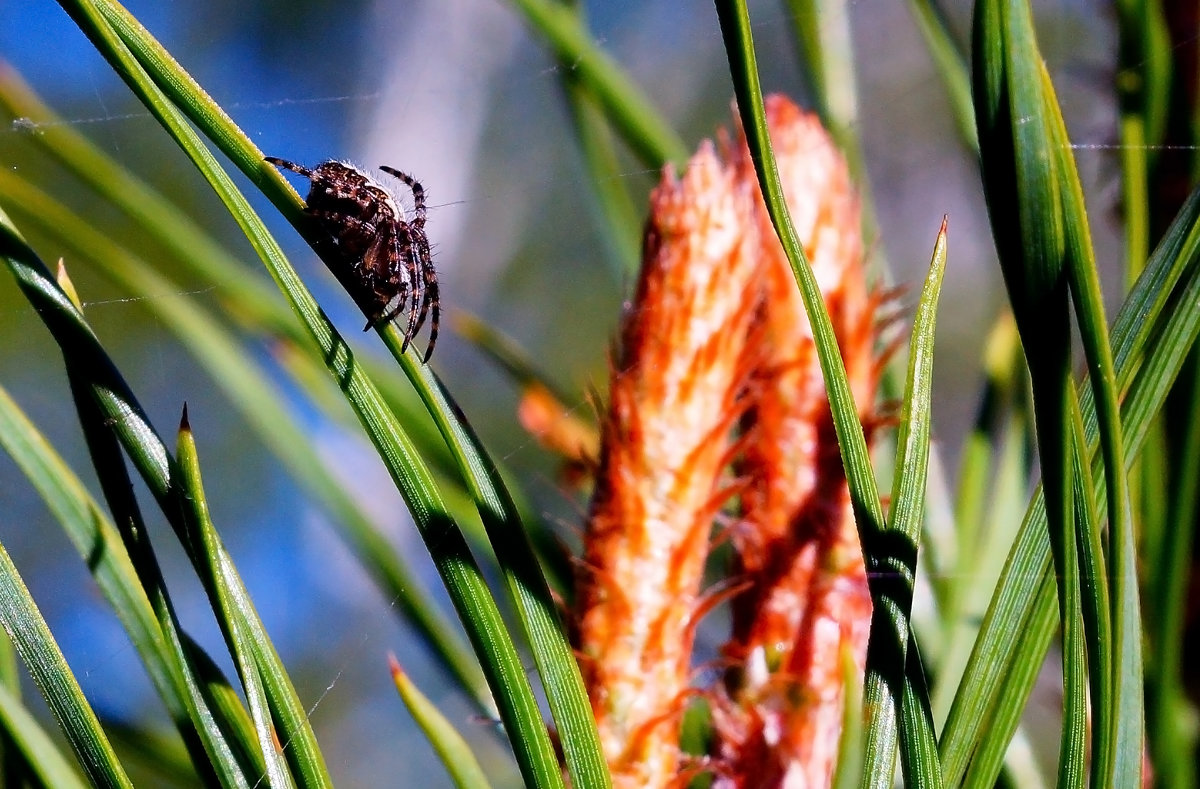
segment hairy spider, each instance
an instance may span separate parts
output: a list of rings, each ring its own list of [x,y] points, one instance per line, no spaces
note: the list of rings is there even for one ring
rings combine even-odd
[[[322,162],[314,170],[277,157],[266,157],[265,161],[308,178],[311,184],[306,201],[306,212],[327,237],[314,240],[314,249],[368,318],[364,331],[398,318],[408,307],[403,349],[407,347],[430,316],[430,339],[423,361],[428,362],[436,341],[440,317],[439,288],[425,231],[426,209],[424,188],[415,178],[387,166],[379,168],[404,183],[412,193],[414,205],[411,219],[406,221],[402,208],[387,189],[352,164],[333,160]]]

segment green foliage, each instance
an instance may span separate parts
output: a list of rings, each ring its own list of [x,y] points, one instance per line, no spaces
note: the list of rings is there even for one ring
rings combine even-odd
[[[1128,293],[1110,330],[1103,308],[1088,219],[1070,142],[1026,0],[978,0],[970,68],[936,3],[909,3],[945,85],[965,148],[977,156],[1014,324],[1001,317],[982,369],[987,378],[955,494],[946,493],[930,436],[935,315],[949,252],[944,224],[916,308],[906,370],[886,508],[828,316],[784,202],[766,125],[752,25],[744,0],[718,0],[716,7],[740,114],[772,221],[790,261],[814,331],[871,582],[874,614],[862,708],[847,712],[838,785],[891,786],[898,760],[906,786],[988,787],[1045,769],[1020,763],[1009,749],[1056,634],[1062,647],[1063,709],[1056,783],[1066,786],[1138,786],[1148,751],[1160,786],[1195,786],[1193,713],[1180,657],[1192,537],[1200,508],[1200,362],[1193,350],[1200,327],[1200,190],[1176,207],[1155,193],[1153,146],[1166,138],[1184,83],[1172,82],[1168,22],[1158,2],[1119,2],[1120,70],[1114,90],[1120,99]],[[179,735],[199,783],[235,787],[331,786],[316,733],[208,511],[195,441],[185,417],[174,452],[168,448],[84,314],[65,271],[53,276],[17,228],[37,228],[131,296],[157,294],[150,306],[299,482],[335,517],[360,561],[482,714],[499,717],[525,783],[540,787],[611,785],[581,676],[548,581],[570,584],[534,550],[548,535],[436,374],[407,352],[394,325],[378,330],[395,364],[359,358],[327,318],[216,154],[223,154],[305,236],[301,201],[248,137],[144,28],[114,0],[60,0],[62,6],[220,198],[278,288],[248,276],[211,235],[67,126],[49,126],[33,142],[90,185],[166,251],[153,265],[18,173],[0,172],[0,225],[0,255],[59,347],[103,499],[99,503],[1,388],[0,441],[63,528],[130,638]],[[616,271],[635,273],[638,208],[621,178],[617,140],[647,167],[681,166],[690,146],[589,32],[578,8],[550,0],[514,0],[513,5],[558,59],[586,173]],[[55,786],[131,784],[13,564],[0,546],[0,619],[75,755],[74,766],[23,705],[9,676],[0,688],[5,778]],[[318,409],[369,439],[407,505],[467,635],[464,640],[329,468],[254,353],[263,340],[276,343],[279,363]],[[125,464],[127,459],[189,559],[236,671],[236,688],[180,625]],[[819,23],[819,13],[847,13],[843,3],[789,2],[814,99],[852,161],[859,162],[850,64]],[[398,691],[461,786],[486,786],[487,776],[449,722],[396,667]],[[11,115],[49,122],[54,116],[12,74],[2,73],[0,103]],[[918,574],[929,570],[937,607],[926,625],[913,611]],[[204,306],[181,287],[180,270],[218,292],[216,307]],[[1023,488],[1035,434],[1042,477],[1031,499]],[[521,651],[530,653],[550,715],[544,717]],[[518,349],[500,354],[525,376],[532,369]],[[1080,340],[1088,375],[1076,377],[1072,339]],[[936,512],[949,513],[949,534],[932,534]],[[704,705],[695,705],[688,724],[703,731]]]

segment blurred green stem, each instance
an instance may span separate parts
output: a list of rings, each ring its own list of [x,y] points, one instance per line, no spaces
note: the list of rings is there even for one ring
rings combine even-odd
[[[511,0],[555,53],[560,62],[568,64],[605,112],[609,119],[641,161],[648,167],[656,169],[671,161],[678,168],[688,159],[688,149],[649,100],[613,58],[595,44],[573,9],[555,0]]]

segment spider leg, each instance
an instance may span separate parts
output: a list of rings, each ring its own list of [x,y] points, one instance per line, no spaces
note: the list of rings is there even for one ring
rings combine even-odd
[[[395,319],[404,311],[403,306],[407,299],[403,294],[394,299],[396,306],[384,312],[382,312],[373,318],[369,318],[363,331],[366,331],[373,327],[382,326]],[[402,352],[407,346],[409,341],[406,335],[402,348]]]
[[[394,168],[384,165],[379,168],[406,184],[412,192],[414,204],[412,219],[408,224],[416,266],[421,275],[422,284],[419,300],[414,293],[414,311],[417,311],[416,303],[420,305],[413,333],[419,332],[427,316],[431,318],[430,340],[424,359],[427,363],[437,339],[440,317],[440,292],[435,268],[433,264],[428,242],[423,231],[426,219],[426,198],[423,186],[413,177]]]
[[[380,310],[381,314],[369,324],[382,325],[393,320],[405,311],[405,307],[411,295],[415,306],[416,294],[413,289],[410,278],[397,278],[392,268],[392,261],[398,261],[401,252],[398,234],[392,229],[378,234],[369,253],[372,260],[383,253],[383,249],[387,249],[387,265],[383,267],[383,281],[387,283],[390,291],[398,288],[397,292],[385,301]],[[402,346],[402,351],[406,349],[410,339],[410,335],[406,332]],[[382,310],[390,304],[394,305],[390,309]],[[377,289],[375,294],[378,301],[379,294]]]
[[[429,304],[431,309],[429,341],[423,361],[427,364],[432,354],[438,335],[440,312],[440,293],[435,268],[431,264],[426,267],[426,274],[428,297],[425,303]]]
[[[413,233],[407,226],[403,226],[397,234],[398,256],[397,260],[403,264],[412,295],[408,324],[405,333],[405,345],[412,341],[419,330],[421,316],[418,308],[424,301],[426,296],[424,283],[419,277],[420,261],[418,257],[419,253]],[[404,239],[401,246],[400,236],[402,232]]]
[[[385,324],[396,317],[404,308],[409,292],[402,282],[398,291],[388,277],[389,263],[393,250],[394,234],[383,228],[376,232],[371,225],[372,232],[369,247],[356,262],[350,264],[340,273],[335,269],[335,274],[368,318],[364,331]],[[388,286],[381,291],[383,284]]]
[[[397,265],[403,264],[405,252],[397,230],[390,228],[380,231],[364,259],[372,261],[371,266],[363,266],[371,272],[372,279],[371,291],[377,305],[382,302],[375,316],[368,320],[367,328],[386,324],[403,314],[411,296],[412,300],[409,312],[409,323],[403,334],[402,352],[406,350],[412,338],[412,314],[420,294],[407,264],[401,277]],[[387,285],[387,290],[381,294],[375,282]],[[374,263],[382,256],[386,263],[382,264]],[[387,255],[382,251],[387,248]]]
[[[414,204],[413,219],[408,224],[415,229],[419,230],[424,227],[426,216],[426,207],[424,187],[413,177],[394,168],[384,165],[379,169],[393,176],[407,185],[413,195]]]
[[[265,161],[275,166],[295,172],[311,180],[314,176],[314,171],[306,167],[284,159],[269,156],[264,158]]]
[[[407,287],[402,285],[401,291],[395,296],[387,301],[383,306],[385,309],[390,303],[395,305],[385,311],[382,307],[374,318],[369,318],[364,332],[374,326],[382,326],[395,319],[404,311],[404,307],[408,299]],[[408,342],[407,336],[403,345],[406,346]]]
[[[428,300],[427,293],[428,279],[425,274],[429,264],[427,249],[422,243],[423,235],[410,229],[408,233],[410,247],[409,251],[413,276],[419,283],[419,298],[414,298],[413,304],[414,334],[418,333],[425,320]]]
[[[438,334],[440,314],[440,308],[439,287],[435,268],[432,261],[428,240],[422,232],[416,240],[417,252],[416,256],[422,277],[422,297],[420,305],[420,313],[417,325],[417,331],[424,324],[427,314],[431,319],[430,339],[424,359],[426,363],[430,357]]]

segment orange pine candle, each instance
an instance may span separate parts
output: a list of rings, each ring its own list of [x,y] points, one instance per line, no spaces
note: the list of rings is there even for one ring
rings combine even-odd
[[[740,398],[748,375],[748,347],[759,307],[756,236],[746,231],[752,200],[718,159],[711,145],[704,145],[679,181],[668,172],[652,196],[643,270],[634,307],[623,327],[620,357],[614,369],[596,489],[588,522],[579,595],[580,650],[603,745],[618,787],[666,786],[677,773],[679,716],[689,684],[693,622],[714,514],[723,502],[720,477],[730,462],[731,432],[742,413]]]
[[[712,766],[724,786],[827,786],[841,728],[843,655],[861,672],[871,611],[863,564],[812,336],[790,268],[770,225],[744,142],[723,145],[722,158],[705,142],[679,181],[668,171],[652,196],[641,279],[633,308],[624,322],[603,434],[596,488],[587,524],[576,617],[582,663],[604,747],[618,788],[682,785],[691,773],[679,755],[679,723],[691,692],[712,692],[717,740]],[[870,413],[876,380],[874,305],[863,274],[858,205],[844,162],[815,118],[779,96],[768,99],[769,121],[790,208],[830,309],[861,412]],[[730,532],[738,557],[732,580],[741,591],[734,601],[734,631],[724,651],[732,665],[720,689],[692,688],[693,630],[707,603],[701,585],[717,513],[734,503],[739,509]]]
[[[742,525],[733,532],[742,577],[752,586],[734,601],[732,637],[724,650],[736,667],[728,676],[716,718],[723,769],[731,786],[829,786],[835,766],[843,716],[843,664],[849,657],[861,682],[872,611],[864,564],[816,348],[794,276],[762,205],[756,211],[763,241],[761,274],[764,290],[762,358],[756,371],[753,402],[745,423],[745,446],[737,467],[747,482],[742,498]],[[859,208],[844,161],[816,117],[777,95],[767,100],[768,123],[792,220],[812,266],[834,327],[860,415],[869,423],[877,380],[875,300],[865,284]],[[743,180],[756,178],[743,141],[729,153]]]

